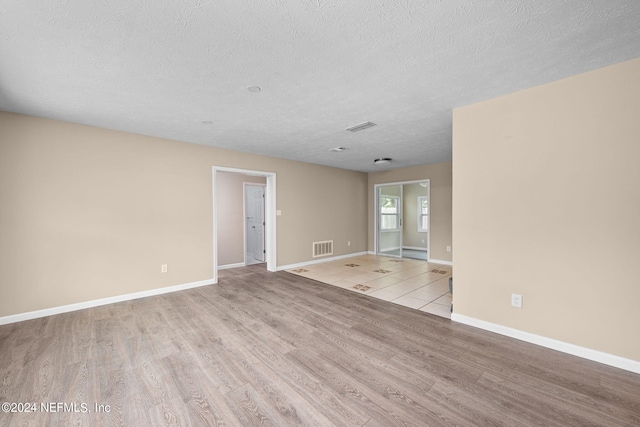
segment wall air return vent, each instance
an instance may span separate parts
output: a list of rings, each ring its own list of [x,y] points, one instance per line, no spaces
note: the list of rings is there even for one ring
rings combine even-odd
[[[313,258],[318,257],[325,256],[333,254],[333,240],[327,241],[313,242]]]
[[[376,126],[376,124],[371,122],[366,122],[351,127],[346,129],[347,130],[353,132],[357,132],[371,127]]]

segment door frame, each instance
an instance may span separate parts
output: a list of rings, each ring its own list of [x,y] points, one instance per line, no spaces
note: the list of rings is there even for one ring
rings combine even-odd
[[[381,244],[380,240],[375,240],[376,248],[376,254],[378,255],[396,258],[402,258],[404,225],[404,211],[403,200],[404,186],[399,184],[384,184],[376,186],[376,196],[378,199],[376,206],[376,221],[379,221],[382,214],[381,212],[380,199],[380,190],[384,187],[399,187],[399,196],[389,195],[391,197],[397,197],[398,203],[397,209],[398,217],[398,229],[385,231],[384,232],[376,227],[376,238],[380,237],[383,233],[386,234],[397,232],[399,237],[398,255],[384,252],[381,252],[380,244]]]
[[[248,236],[247,211],[247,190],[246,192],[248,186],[261,187],[265,187],[264,191],[264,195],[265,201],[263,204],[264,215],[263,216],[264,221],[263,230],[264,248],[266,252],[266,250],[266,184],[249,182],[243,182],[243,213],[244,227],[243,226],[244,233],[244,261],[245,267],[247,264],[247,246],[248,248],[247,240]],[[264,258],[265,258],[263,262],[266,262],[266,253]]]
[[[265,246],[266,254],[265,259],[267,266],[267,270],[273,272],[277,271],[276,220],[276,173],[272,172],[252,170],[219,166],[212,166],[212,186],[213,216],[212,220],[213,224],[213,282],[218,283],[218,219],[217,180],[216,178],[217,172],[227,172],[264,177],[266,178],[265,193]]]
[[[379,187],[395,185],[403,185],[427,182],[427,193],[429,210],[428,221],[427,246],[427,261],[430,261],[431,257],[430,245],[431,235],[431,192],[430,179],[426,178],[424,179],[395,182],[389,182],[374,184],[374,251],[376,255],[385,256],[390,256],[379,252],[379,229],[378,231],[379,223]],[[402,209],[402,223],[404,228],[406,223],[404,217],[404,209]],[[404,194],[404,189],[403,187],[401,194]],[[401,196],[401,202],[402,202],[404,196]]]

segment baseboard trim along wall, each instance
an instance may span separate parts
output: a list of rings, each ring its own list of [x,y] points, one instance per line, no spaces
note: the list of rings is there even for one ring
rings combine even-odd
[[[99,299],[50,308],[12,315],[0,317],[0,325],[8,324],[28,320],[59,314],[120,302],[169,293],[214,284],[214,280],[210,279],[190,283],[165,287],[138,292]]]
[[[408,246],[403,246],[403,250],[407,249],[410,250],[414,250],[427,252],[427,248],[426,247]]]
[[[298,268],[311,265],[316,264],[332,261],[364,255],[368,254],[368,252],[360,252],[356,253],[324,258],[316,260],[309,261],[293,264],[278,266],[277,271],[285,270],[289,269]]]
[[[451,320],[457,322],[527,342],[597,362],[629,371],[640,374],[640,361],[633,360],[587,348],[530,333],[493,323],[458,314],[452,313]]]
[[[218,270],[230,269],[234,268],[243,267],[247,265],[243,262],[241,263],[227,264],[218,266]]]
[[[428,262],[439,264],[452,266],[453,264],[453,262],[452,261],[448,261],[433,259],[429,259]],[[369,251],[365,254],[376,255],[376,252],[374,251]]]
[[[453,265],[452,261],[448,261],[433,259],[429,259],[428,262],[438,264],[447,265],[452,266]]]

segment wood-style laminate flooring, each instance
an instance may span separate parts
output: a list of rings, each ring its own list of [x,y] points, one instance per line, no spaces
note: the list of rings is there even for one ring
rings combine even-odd
[[[225,271],[219,284],[7,325],[0,326],[0,402],[75,403],[79,412],[46,412],[0,413],[0,426],[295,426],[500,426],[640,426],[640,375],[627,372],[452,322],[442,318],[284,272],[268,273],[260,265]],[[109,405],[109,412],[95,412],[95,404]],[[90,412],[82,413],[83,403]]]

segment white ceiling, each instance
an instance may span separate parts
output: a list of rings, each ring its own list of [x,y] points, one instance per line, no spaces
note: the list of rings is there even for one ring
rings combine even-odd
[[[499,1],[383,0],[1,0],[0,5],[0,110],[20,113],[362,171],[371,171],[451,160],[451,112],[454,108],[627,60],[640,56],[640,2],[636,0],[503,0]],[[378,125],[355,134],[344,129],[368,120]],[[378,157],[392,157],[395,161],[388,167],[374,167],[372,160]],[[337,145],[348,149],[340,153],[327,151]],[[263,90],[257,94],[246,89],[255,84]]]

